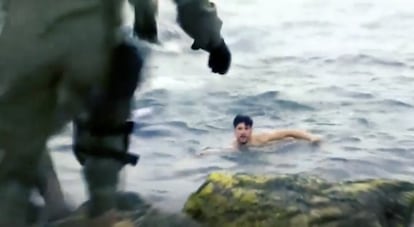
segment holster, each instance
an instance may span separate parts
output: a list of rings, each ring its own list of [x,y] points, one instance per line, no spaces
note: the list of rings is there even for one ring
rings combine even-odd
[[[92,128],[80,120],[74,120],[74,137],[73,150],[76,157],[80,164],[83,165],[87,156],[92,156],[96,158],[111,158],[119,161],[124,164],[129,164],[135,166],[139,160],[139,155],[128,153],[129,141],[129,137],[133,129],[133,122],[128,121],[123,125],[116,128]]]

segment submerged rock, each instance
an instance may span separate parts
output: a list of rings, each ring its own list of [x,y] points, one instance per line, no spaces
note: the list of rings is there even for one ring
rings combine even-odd
[[[114,227],[155,227],[153,226],[162,227],[180,227],[182,226],[195,227],[200,225],[184,214],[179,214],[165,213],[152,207],[141,198],[138,194],[130,192],[119,192],[117,200],[117,210],[119,215],[121,216],[119,222]],[[48,225],[48,227],[81,227],[85,226],[85,209],[88,205],[88,201],[82,205],[72,214],[66,218],[55,222]]]
[[[380,227],[410,226],[411,216],[414,206],[414,184],[402,181],[381,179],[339,182],[341,183],[330,183],[314,176],[288,175],[266,176],[261,175],[241,174],[212,173],[198,190],[190,196],[184,207],[184,212],[206,226],[282,226],[301,227],[312,226],[347,227],[351,226]]]

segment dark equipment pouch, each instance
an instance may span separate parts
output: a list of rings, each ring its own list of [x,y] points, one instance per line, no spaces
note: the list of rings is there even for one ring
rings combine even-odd
[[[99,158],[111,158],[117,160],[126,165],[129,164],[134,166],[138,163],[140,156],[138,155],[127,153],[129,142],[129,136],[132,132],[134,123],[130,121],[125,122],[125,124],[115,128],[92,128],[88,126],[80,121],[74,121],[73,125],[74,127],[74,140],[73,149],[75,156],[81,165],[83,165],[87,156],[91,156]]]

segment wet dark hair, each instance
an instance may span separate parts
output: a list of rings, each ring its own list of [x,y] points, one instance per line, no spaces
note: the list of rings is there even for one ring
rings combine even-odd
[[[243,123],[247,126],[252,127],[253,125],[253,121],[251,117],[247,115],[243,115],[237,114],[239,115],[236,115],[233,121],[233,127],[236,128],[238,124]]]

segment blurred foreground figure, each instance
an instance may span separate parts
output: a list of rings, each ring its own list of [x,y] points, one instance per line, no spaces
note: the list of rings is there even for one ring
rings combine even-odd
[[[44,158],[49,156],[45,147],[50,136],[56,133],[67,123],[74,120],[74,151],[82,165],[90,199],[88,210],[89,222],[84,226],[111,226],[117,221],[114,211],[119,171],[127,164],[137,165],[138,156],[128,153],[129,137],[134,125],[127,121],[130,113],[133,94],[139,83],[144,60],[139,48],[121,28],[124,18],[121,10],[127,3],[123,0],[2,0],[1,4],[6,12],[4,26],[0,35],[0,227],[18,227],[27,226],[29,196],[32,189],[40,189],[47,202],[52,197],[62,197],[57,179],[50,160],[45,162]],[[186,33],[195,40],[191,49],[202,49],[210,53],[208,64],[214,73],[224,74],[229,70],[231,55],[221,35],[221,21],[218,17],[214,5],[206,0],[175,0],[178,12],[178,22]],[[157,3],[153,0],[130,0],[135,12],[134,31],[138,38],[152,42],[158,42],[156,22]]]

